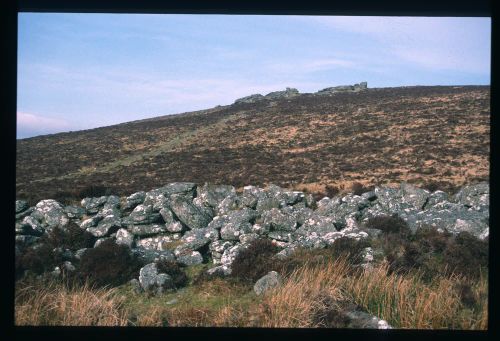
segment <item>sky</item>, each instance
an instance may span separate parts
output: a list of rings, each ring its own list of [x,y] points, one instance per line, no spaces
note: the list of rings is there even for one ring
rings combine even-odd
[[[87,129],[158,116],[211,108],[217,105],[229,105],[237,98],[257,93],[264,94],[293,86],[301,92],[314,92],[327,87],[352,84],[367,80],[369,88],[420,85],[490,85],[491,18],[420,17],[280,16],[247,15],[110,14],[19,13],[18,28],[17,125],[17,138]]]

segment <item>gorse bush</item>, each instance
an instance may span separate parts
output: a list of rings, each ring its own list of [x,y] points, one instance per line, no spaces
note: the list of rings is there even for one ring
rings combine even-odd
[[[271,270],[272,266],[275,261],[272,257],[279,251],[279,248],[273,244],[269,239],[256,239],[249,244],[248,248],[242,250],[236,257],[231,266],[232,270],[231,276],[238,278],[240,281],[253,283],[261,277],[265,275]]]
[[[109,239],[103,242],[96,247],[88,250],[81,257],[78,269],[77,269],[79,278],[83,280],[88,280],[89,282],[98,286],[104,286],[108,285],[115,286],[123,284],[133,278],[138,277],[140,269],[142,265],[140,261],[130,251],[128,246],[116,244],[113,240]]]

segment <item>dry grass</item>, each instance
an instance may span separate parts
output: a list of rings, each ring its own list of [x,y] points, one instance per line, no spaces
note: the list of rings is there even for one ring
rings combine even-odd
[[[87,284],[77,288],[70,288],[61,284],[51,283],[47,285],[26,285],[16,289],[15,304],[15,325],[41,326],[46,325],[83,326],[127,326],[127,312],[122,306],[123,299],[116,296],[114,289],[96,289]]]
[[[311,267],[307,265],[294,271],[285,282],[282,287],[268,293],[264,298],[260,306],[259,317],[260,326],[265,327],[283,327],[287,328],[300,327],[316,327],[312,319],[314,312],[317,308],[317,302],[314,302],[314,298],[327,295],[335,299],[341,299],[343,295],[341,292],[343,277],[346,276],[349,270],[349,266],[345,259],[340,259],[335,262],[328,263],[323,267]]]
[[[463,305],[454,285],[464,279],[454,275],[447,277],[438,277],[430,284],[422,282],[419,274],[410,274],[403,276],[388,273],[388,268],[386,264],[381,265],[353,276],[349,274],[349,266],[345,260],[341,259],[322,267],[315,267],[306,266],[297,270],[287,279],[282,287],[266,295],[260,305],[259,318],[259,325],[263,327],[318,327],[313,318],[314,313],[322,308],[319,298],[328,297],[336,301],[349,300],[375,315],[386,320],[395,328],[428,329],[488,329],[487,296],[487,280],[484,275],[478,282],[470,282],[477,304],[472,308],[468,308]]]
[[[400,329],[488,329],[487,276],[482,274],[479,280],[471,281],[454,275],[446,277],[436,276],[432,283],[424,282],[418,273],[400,275],[389,273],[387,264],[378,265],[370,270],[355,272],[343,257],[334,261],[320,264],[309,261],[286,277],[281,287],[271,290],[261,297],[256,297],[249,287],[241,286],[222,279],[217,279],[187,288],[185,295],[180,297],[178,303],[170,305],[164,304],[174,296],[145,297],[118,289],[96,289],[86,285],[74,290],[60,284],[21,285],[16,289],[15,310],[15,325],[131,326],[248,327],[297,328],[322,326],[320,315],[326,316],[333,309],[341,309],[342,302],[352,302],[370,313],[388,321],[391,326]],[[456,288],[459,283],[465,283],[471,289],[467,305]]]

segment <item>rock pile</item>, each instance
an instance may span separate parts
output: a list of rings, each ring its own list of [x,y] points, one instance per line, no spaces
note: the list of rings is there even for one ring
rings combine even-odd
[[[315,93],[318,95],[327,95],[339,92],[356,92],[364,90],[368,89],[367,88],[367,82],[360,82],[362,83],[351,85],[346,85],[333,87],[325,88]]]
[[[297,247],[314,248],[323,248],[341,238],[362,239],[381,231],[366,228],[363,223],[372,217],[397,215],[406,221],[413,233],[424,226],[431,226],[441,231],[446,230],[455,234],[465,230],[480,239],[487,239],[489,231],[489,184],[483,183],[463,187],[456,195],[450,196],[441,191],[430,192],[403,182],[398,188],[378,187],[361,195],[350,194],[331,198],[325,197],[316,203],[311,194],[287,190],[274,185],[263,188],[247,185],[239,195],[233,186],[206,184],[200,187],[193,183],[177,182],[146,192],[138,192],[122,198],[114,195],[83,199],[80,205],[65,206],[52,199],[42,200],[31,208],[25,201],[17,200],[15,210],[16,251],[34,243],[44,234],[57,226],[63,228],[73,221],[97,238],[96,246],[108,239],[129,246],[146,264],[161,260],[174,261],[188,266],[210,261],[215,265],[208,273],[230,274],[232,262],[241,250],[247,247],[252,240],[259,238],[270,238],[281,250],[275,257],[288,257]],[[161,291],[163,286],[171,286],[171,279],[158,273],[153,265],[141,270],[140,283],[142,287]],[[372,259],[371,250],[365,250],[367,263]]]

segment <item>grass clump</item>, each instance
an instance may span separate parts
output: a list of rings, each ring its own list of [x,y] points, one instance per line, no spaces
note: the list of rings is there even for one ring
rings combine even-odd
[[[15,325],[22,326],[126,326],[128,313],[123,306],[123,298],[117,296],[115,289],[97,289],[86,283],[80,286],[69,286],[60,282],[48,281],[43,282],[38,281],[31,283],[27,282],[17,282],[15,292]]]

